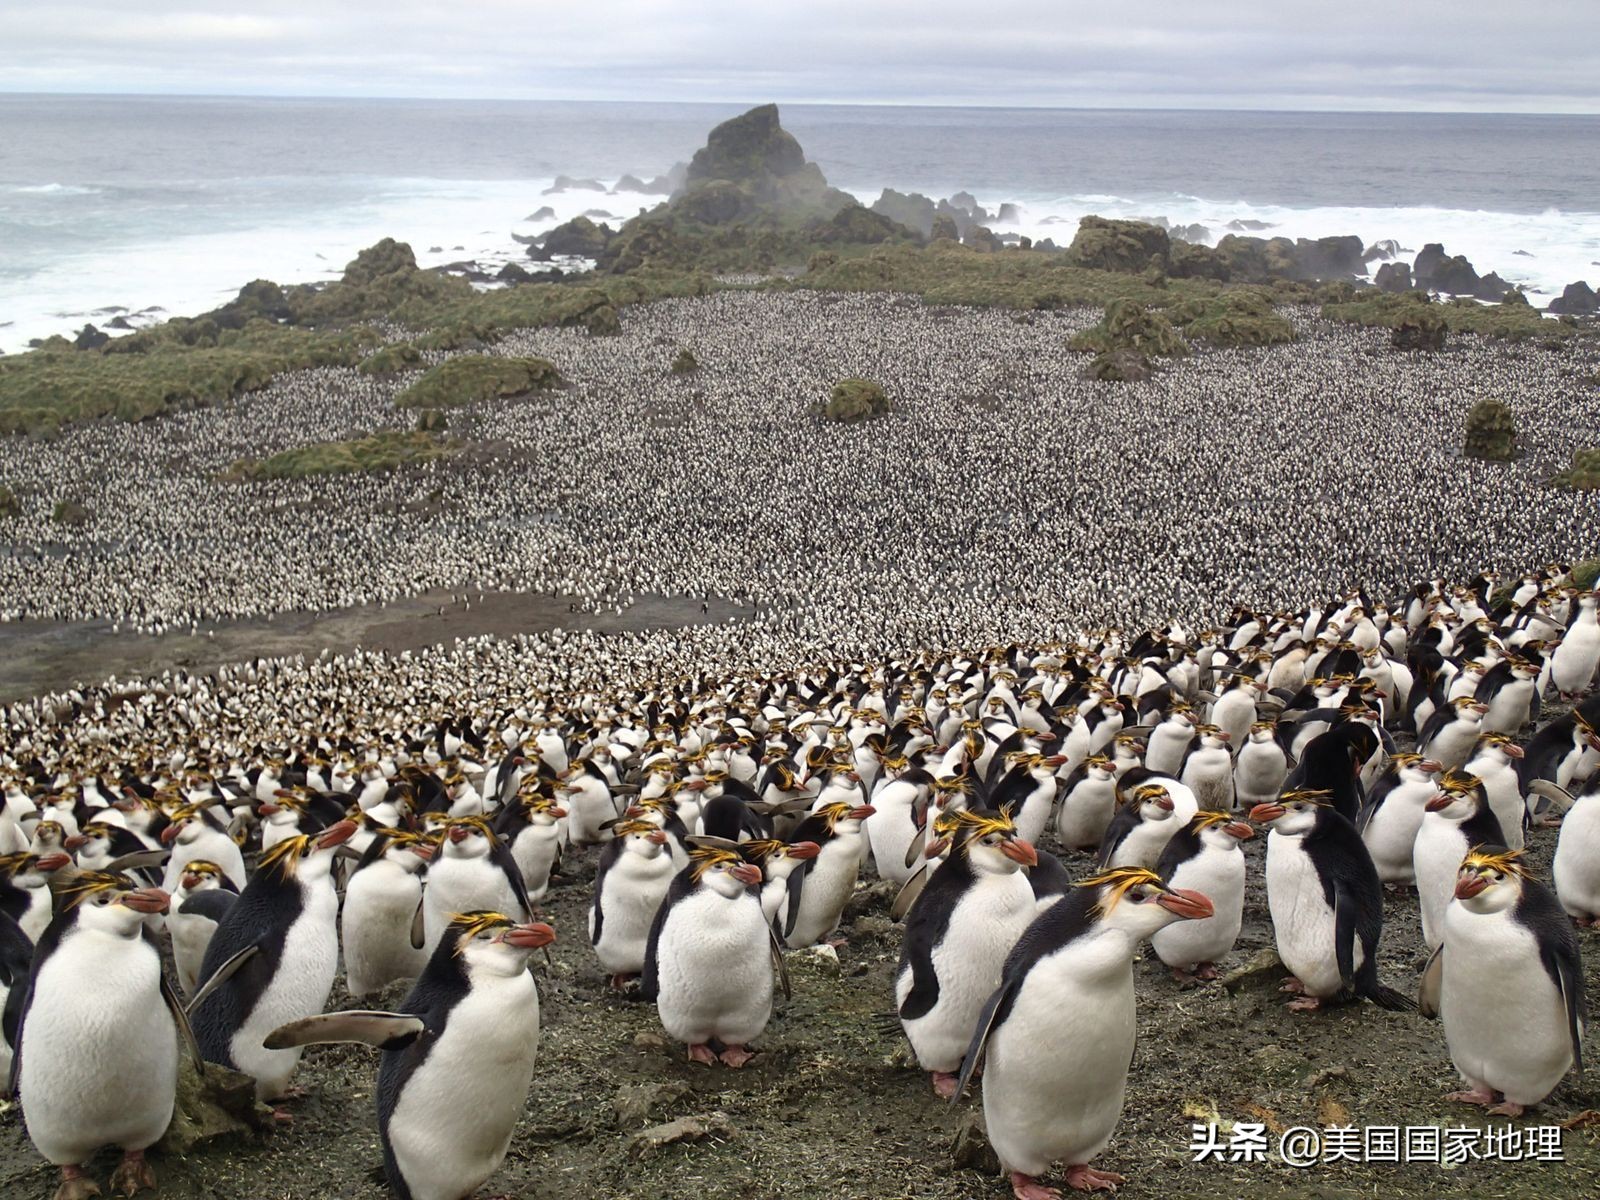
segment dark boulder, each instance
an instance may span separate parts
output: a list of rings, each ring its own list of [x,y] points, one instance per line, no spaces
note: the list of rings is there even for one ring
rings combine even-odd
[[[1465,427],[1464,453],[1467,457],[1491,461],[1512,461],[1516,456],[1516,434],[1512,410],[1502,401],[1484,398],[1477,401],[1468,412]]]
[[[1033,248],[1040,251],[1055,252],[1060,249],[1052,238],[1046,237],[1035,243]]]
[[[946,217],[953,221],[960,235],[964,236],[967,230],[975,224],[979,223],[982,218],[975,218],[968,209],[953,204],[947,199],[941,199],[936,205],[936,215]]]
[[[1082,218],[1069,252],[1075,265],[1088,268],[1129,273],[1141,273],[1154,263],[1164,271],[1170,266],[1171,243],[1167,232],[1154,225],[1140,222],[1107,219],[1091,215]]]
[[[272,280],[258,279],[245,285],[233,301],[207,314],[220,328],[241,329],[250,321],[260,319],[276,322],[290,321],[293,316],[292,307],[283,289]],[[380,272],[386,274],[416,270],[413,257],[408,268],[402,256],[394,255],[395,270]],[[375,268],[382,265],[375,257],[369,264]],[[399,243],[399,248],[409,253],[409,248]],[[346,268],[346,278],[348,282],[350,268]]]
[[[983,225],[973,224],[968,229],[963,238],[963,243],[983,252],[990,252],[997,251],[1002,248],[1003,243],[993,232]]]
[[[933,217],[929,235],[931,240],[946,239],[952,241],[960,241],[960,230],[954,219],[950,215],[941,213]]]
[[[497,280],[513,285],[527,283],[532,281],[533,275],[518,263],[507,263],[494,275]]]
[[[602,182],[591,178],[575,178],[559,174],[551,186],[543,190],[542,195],[560,194],[570,190],[590,190],[603,192],[607,190]]]
[[[822,243],[879,244],[893,241],[910,239],[914,236],[910,230],[886,216],[857,204],[851,204],[842,208],[827,221],[818,226],[815,232],[816,239]]]
[[[1397,241],[1391,240],[1381,240],[1368,247],[1363,254],[1363,260],[1369,263],[1373,261],[1388,261],[1397,257],[1402,250]]]
[[[1416,256],[1412,266],[1412,273],[1417,289],[1431,289],[1433,285],[1433,275],[1437,268],[1447,257],[1441,243],[1426,243]]]
[[[706,145],[696,152],[688,167],[686,181],[689,185],[714,180],[741,182],[758,182],[769,176],[786,177],[800,173],[807,165],[802,148],[794,136],[781,128],[776,104],[765,104],[720,124],[711,131]]]
[[[344,270],[342,281],[346,284],[359,286],[368,284],[387,276],[414,272],[418,269],[415,256],[409,244],[396,241],[392,238],[385,238],[377,243],[360,251]]]
[[[615,233],[607,225],[598,225],[587,216],[578,216],[548,232],[542,240],[541,247],[545,256],[572,256],[597,259]]]
[[[871,206],[872,210],[925,237],[938,237],[933,231],[936,214],[936,205],[929,197],[916,193],[902,193],[886,187]],[[959,232],[949,236],[959,237]]]
[[[1324,237],[1315,239],[1297,239],[1295,243],[1295,273],[1290,277],[1308,281],[1334,280],[1364,275],[1366,271],[1363,244],[1360,238],[1353,235]]]
[[[1552,301],[1548,307],[1551,313],[1570,315],[1592,315],[1600,310],[1600,299],[1592,287],[1585,281],[1577,281],[1567,286],[1564,290],[1562,296]]]
[[[1018,223],[1021,219],[1021,212],[1018,205],[1009,203],[1002,203],[993,219],[999,223]]]
[[[991,219],[991,215],[982,207],[970,192],[960,191],[951,196],[948,202],[951,207],[964,211],[975,221],[982,221]]]
[[[1270,223],[1252,219],[1236,219],[1228,222],[1226,228],[1235,232],[1259,232],[1271,228]]]
[[[628,192],[650,195],[668,195],[673,189],[673,184],[665,175],[659,175],[647,182],[631,174],[624,174],[611,189],[612,194]]]
[[[1511,285],[1496,273],[1492,272],[1479,278],[1472,294],[1478,299],[1497,303],[1504,299],[1507,292],[1511,290]]]
[[[549,206],[542,206],[524,219],[529,222],[539,222],[554,219],[557,214],[554,209]]]
[[[1454,295],[1475,295],[1479,285],[1479,277],[1472,265],[1463,255],[1445,257],[1435,265],[1431,273],[1429,285],[1433,290]]]
[[[1416,304],[1396,321],[1392,329],[1391,343],[1397,350],[1437,352],[1445,348],[1448,332],[1448,324],[1432,304]]]
[[[1203,224],[1195,223],[1170,226],[1168,230],[1170,238],[1175,242],[1180,241],[1193,244],[1201,244],[1209,242],[1211,235],[1210,229]]]
[[[1411,267],[1403,262],[1384,262],[1377,270],[1373,282],[1379,290],[1390,293],[1400,293],[1412,290]]]
[[[1183,241],[1174,241],[1171,246],[1169,272],[1172,278],[1196,278],[1227,282],[1232,278],[1228,260],[1217,250],[1207,246]]]
[[[1097,354],[1084,368],[1084,377],[1093,380],[1107,382],[1143,382],[1152,376],[1154,368],[1150,357],[1135,350],[1119,349]]]
[[[112,340],[110,336],[97,328],[92,324],[86,324],[76,335],[73,341],[74,347],[79,350],[99,350]]]

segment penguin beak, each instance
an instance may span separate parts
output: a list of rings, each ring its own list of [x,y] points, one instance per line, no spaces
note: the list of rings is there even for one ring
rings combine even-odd
[[[1455,899],[1466,899],[1474,897],[1486,889],[1489,882],[1480,875],[1472,874],[1459,877],[1454,890]]]
[[[1418,769],[1424,773],[1437,774],[1443,772],[1443,764],[1435,760],[1425,760],[1418,765]]]
[[[1205,919],[1214,915],[1214,908],[1210,899],[1200,892],[1188,889],[1175,889],[1157,897],[1156,904],[1185,919]]]
[[[164,827],[160,835],[160,841],[165,845],[169,845],[175,840],[182,828],[182,823],[172,823]]]
[[[327,850],[343,844],[356,833],[358,828],[355,822],[348,820],[343,820],[326,828],[317,839],[316,845],[319,850]]]
[[[729,868],[729,874],[747,887],[760,885],[762,879],[762,874],[760,868],[752,864],[742,863]]]
[[[192,891],[200,885],[202,881],[202,877],[198,875],[185,872],[182,877],[182,886],[187,891]]]
[[[852,809],[849,814],[849,818],[860,821],[869,818],[875,814],[876,810],[872,805],[861,805]]]
[[[543,948],[556,941],[556,932],[549,924],[538,922],[515,925],[503,934],[501,940],[510,945],[519,949],[534,950]]]
[[[77,833],[66,838],[63,844],[65,849],[69,850],[77,850],[88,844],[89,839],[85,836]]]
[[[148,914],[166,913],[170,906],[170,895],[159,888],[141,888],[122,893],[118,899],[119,903],[137,912]]]
[[[785,852],[789,858],[804,860],[816,858],[820,851],[820,846],[814,842],[806,841],[791,844],[786,847]]]
[[[417,842],[410,846],[411,851],[426,862],[431,860],[435,852],[435,848],[431,843],[425,842]]]
[[[258,808],[257,812],[259,816],[265,817],[270,816],[281,810],[280,806],[268,803],[263,803]]]
[[[665,845],[667,841],[667,836],[665,831],[658,829],[646,835],[648,841],[657,845]]]
[[[53,853],[39,857],[35,865],[37,869],[44,872],[52,872],[67,866],[71,863],[70,857],[63,853]]]
[[[1254,834],[1253,828],[1245,822],[1233,821],[1222,826],[1223,831],[1241,841],[1253,838]]]
[[[1062,754],[1055,754],[1045,758],[1044,764],[1054,769],[1066,764],[1068,760],[1067,756]]]
[[[1521,759],[1525,757],[1525,752],[1522,747],[1511,743],[1507,743],[1502,746],[1505,753],[1510,757],[1514,759]]]
[[[1166,812],[1172,812],[1174,808],[1174,804],[1170,796],[1163,795],[1155,800],[1156,806]]]
[[[1011,838],[1001,842],[999,849],[1005,856],[1026,867],[1035,867],[1038,863],[1037,851],[1031,843],[1024,839],[1018,838]]]
[[[449,839],[452,843],[459,844],[467,838],[468,832],[465,828],[459,827],[454,827],[449,830],[448,835]]]
[[[1274,803],[1262,803],[1254,806],[1251,810],[1249,816],[1251,820],[1258,823],[1269,824],[1285,815],[1287,810],[1283,805]]]
[[[1437,813],[1450,805],[1452,798],[1448,793],[1438,792],[1425,804],[1425,811],[1429,813]]]
[[[924,856],[931,860],[938,857],[944,853],[950,844],[948,838],[941,838],[928,843],[924,851]]]
[[[557,819],[561,819],[568,816],[568,811],[564,807],[558,806],[553,806],[549,811],[549,815]]]

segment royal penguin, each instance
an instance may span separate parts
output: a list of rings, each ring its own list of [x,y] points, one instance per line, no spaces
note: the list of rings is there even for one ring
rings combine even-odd
[[[1149,732],[1144,760],[1146,767],[1162,773],[1176,775],[1181,771],[1184,758],[1195,736],[1197,723],[1193,713],[1187,705],[1175,704],[1164,719]]]
[[[609,838],[611,824],[621,815],[611,789],[611,783],[598,763],[589,758],[570,767],[570,774],[557,789],[557,796],[567,813],[566,832],[571,845],[581,847],[601,843]]]
[[[397,980],[409,983],[417,978],[428,960],[424,950],[412,935],[422,899],[424,871],[438,849],[431,839],[408,831],[385,828],[379,829],[348,878],[340,922],[347,991],[358,1000],[373,996]]]
[[[1177,891],[1191,891],[1206,895],[1213,905],[1213,915],[1203,919],[1178,922],[1156,932],[1151,939],[1153,948],[1181,986],[1217,978],[1216,962],[1232,950],[1242,926],[1246,871],[1242,843],[1255,835],[1251,826],[1226,812],[1201,810],[1169,840],[1154,870],[1163,883]]]
[[[65,853],[56,853],[40,857],[26,851],[0,857],[0,911],[16,922],[30,941],[37,943],[52,919],[53,909],[51,882],[61,871],[71,869],[71,858]]]
[[[1115,764],[1111,758],[1098,754],[1086,759],[1064,780],[1056,822],[1056,833],[1060,846],[1069,850],[1093,851],[1098,849],[1113,818],[1117,801],[1117,790]]]
[[[255,1077],[257,1099],[268,1102],[286,1097],[300,1056],[299,1049],[275,1050],[263,1048],[263,1038],[280,1024],[323,1011],[334,981],[338,958],[337,897],[331,875],[336,849],[356,831],[355,822],[342,821],[313,838],[304,834],[282,841],[262,857],[256,872],[214,932],[199,974],[199,990],[188,1005],[195,1033],[206,1060],[235,1068]]]
[[[1047,755],[1032,753],[1015,756],[1010,769],[990,792],[990,804],[993,809],[1009,811],[1016,826],[1017,836],[1031,844],[1039,840],[1049,825],[1058,792],[1057,771],[1068,761],[1064,755]]]
[[[1417,833],[1423,822],[1427,804],[1438,791],[1437,782],[1443,770],[1442,765],[1412,752],[1394,755],[1368,795],[1358,815],[1357,826],[1382,883],[1407,886],[1416,882],[1414,854]]]
[[[1551,656],[1549,666],[1551,681],[1564,699],[1575,699],[1593,685],[1600,665],[1600,620],[1597,616],[1597,607],[1600,603],[1600,592],[1592,591],[1579,594],[1564,635]]]
[[[180,877],[178,888],[172,895],[166,925],[171,940],[175,969],[180,989],[185,996],[193,996],[206,951],[217,927],[237,899],[239,892],[218,865],[204,860],[190,860]]]
[[[28,1136],[40,1154],[62,1170],[55,1200],[81,1200],[101,1193],[81,1165],[103,1145],[119,1147],[124,1154],[109,1183],[112,1189],[128,1197],[157,1184],[143,1153],[166,1132],[174,1111],[181,1046],[194,1046],[179,1001],[163,977],[160,950],[145,921],[166,911],[171,898],[161,889],[137,888],[124,876],[81,872],[64,887],[62,907],[38,942],[18,1020],[17,1049],[11,1072],[12,1091],[19,1095]]]
[[[1292,1011],[1314,1011],[1329,1002],[1365,997],[1384,1008],[1397,1011],[1414,1009],[1414,1002],[1378,982],[1376,956],[1383,923],[1382,886],[1372,861],[1354,826],[1331,805],[1326,792],[1288,792],[1276,803],[1255,806],[1250,820],[1270,826],[1266,858],[1267,899],[1279,957],[1291,975],[1282,990],[1299,994],[1288,1004]]]
[[[1198,737],[1190,746],[1179,776],[1180,782],[1193,793],[1200,810],[1231,813],[1235,807],[1234,762],[1229,733],[1209,725],[1200,725],[1196,730]]]
[[[1442,1019],[1449,1054],[1467,1089],[1448,1094],[1447,1099],[1483,1106],[1492,1114],[1516,1118],[1545,1099],[1570,1070],[1582,1071],[1581,1044],[1587,1020],[1579,942],[1554,894],[1527,873],[1517,851],[1484,846],[1465,856],[1443,919],[1443,939],[1424,971],[1420,992],[1421,1012]]]
[[[1185,819],[1175,819],[1175,801],[1169,788],[1162,782],[1151,782],[1134,787],[1122,807],[1111,821],[1099,850],[1098,865],[1103,868],[1134,867],[1153,869],[1171,836],[1185,823]]]
[[[588,921],[588,935],[603,969],[609,974],[611,987],[619,989],[643,971],[651,926],[677,871],[664,830],[645,820],[626,820],[610,827],[611,838],[600,851]]]
[[[835,931],[858,878],[865,838],[863,826],[876,812],[870,805],[837,802],[810,815],[794,830],[792,841],[816,843],[820,852],[802,865],[803,887],[781,906],[779,914],[784,945],[798,949],[818,943]]]
[[[1475,748],[1482,732],[1482,721],[1489,708],[1466,695],[1442,707],[1432,715],[1418,733],[1417,751],[1451,769],[1462,769]]]
[[[1504,836],[1501,844],[1509,849],[1520,850],[1524,843],[1528,809],[1521,787],[1518,766],[1525,752],[1505,734],[1487,733],[1481,737],[1477,750],[1464,767],[1463,772],[1478,779]]]
[[[170,894],[178,889],[183,870],[190,861],[198,859],[216,864],[237,889],[243,890],[247,883],[247,875],[239,843],[218,818],[210,805],[203,803],[184,807],[171,814],[170,822],[161,829],[160,840],[170,851],[162,886]]]
[[[761,897],[763,914],[782,941],[782,913],[797,910],[804,883],[807,863],[817,857],[821,848],[817,843],[808,841],[790,842],[763,838],[743,842],[738,848],[745,858],[759,866],[762,872]]]
[[[897,885],[904,884],[915,872],[916,866],[906,864],[907,850],[926,822],[933,795],[933,777],[925,769],[909,767],[892,778],[885,776],[872,794],[871,802],[876,814],[866,827],[873,861],[879,877]]]
[[[9,1081],[15,1046],[17,1019],[26,994],[28,977],[35,945],[12,918],[0,912],[0,1078]]]
[[[1038,1180],[1057,1161],[1066,1164],[1066,1185],[1078,1190],[1111,1190],[1124,1182],[1123,1176],[1088,1165],[1109,1141],[1119,1121],[1137,1034],[1133,959],[1141,941],[1176,920],[1207,918],[1214,914],[1210,901],[1201,894],[1169,890],[1151,871],[1121,867],[1086,879],[1031,922],[1004,963],[1001,984],[984,1005],[964,1059],[958,1095],[981,1067],[985,1131],[1018,1200],[1058,1200],[1059,1193]]]
[[[1022,838],[1004,810],[960,810],[950,815],[948,831],[941,834],[949,843],[945,865],[933,874],[910,908],[894,987],[900,1022],[922,1068],[931,1074],[934,1091],[947,1099],[954,1095],[958,1072],[979,1013],[1000,982],[1002,966],[1014,943],[1037,913],[1036,895],[1025,868],[1035,867],[1040,860],[1031,843]],[[927,847],[930,854],[944,849],[935,843]]]
[[[544,923],[520,923],[495,911],[455,914],[399,1012],[351,1011],[316,1015],[283,1025],[269,1034],[266,1044],[281,1053],[320,1043],[361,1042],[383,1050],[375,1093],[378,1125],[388,1183],[399,1200],[468,1200],[502,1164],[517,1123],[527,1109],[540,1035],[540,995],[529,965],[530,955],[555,941],[555,931]]]
[[[690,1062],[743,1067],[754,1054],[748,1047],[765,1030],[773,1009],[773,967],[783,970],[782,954],[760,904],[761,871],[737,852],[715,847],[693,847],[689,865],[676,875],[652,923],[641,981],[641,997],[654,1001],[665,1031],[687,1045]]]
[[[1600,776],[1596,776],[1574,800],[1562,820],[1552,867],[1552,882],[1562,907],[1578,926],[1600,926]]]
[[[1268,721],[1259,721],[1251,725],[1245,740],[1238,748],[1234,763],[1235,808],[1246,811],[1258,804],[1272,802],[1281,793],[1290,768],[1287,752],[1277,739],[1275,723]]]
[[[553,869],[559,864],[568,810],[546,794],[524,788],[493,820],[495,835],[508,849],[522,876],[529,901],[538,902],[547,894]]]
[[[508,912],[523,921],[531,921],[535,915],[519,868],[484,817],[468,816],[449,819],[440,849],[430,860],[421,903],[425,947],[430,957],[454,913],[473,911]]]
[[[1478,845],[1504,845],[1503,832],[1477,777],[1447,771],[1438,781],[1438,790],[1425,806],[1425,816],[1416,836],[1413,857],[1423,938],[1430,952],[1439,945],[1443,932],[1443,916],[1454,890],[1456,874],[1467,853]]]

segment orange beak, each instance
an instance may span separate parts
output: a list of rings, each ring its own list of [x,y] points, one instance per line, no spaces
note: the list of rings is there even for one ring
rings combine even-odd
[[[816,858],[820,851],[820,847],[816,842],[805,841],[787,845],[785,851],[788,857],[803,860]]]
[[[51,872],[61,869],[71,863],[70,857],[63,853],[54,853],[42,856],[36,861],[36,866],[40,871]]]
[[[162,831],[160,835],[160,841],[165,845],[169,845],[175,840],[182,828],[182,822],[168,824]]]
[[[355,822],[347,819],[338,822],[325,829],[317,839],[316,844],[318,849],[327,850],[342,844],[347,841],[359,830]]]
[[[668,839],[665,831],[658,829],[646,835],[648,841],[657,845],[665,845]]]
[[[762,880],[762,873],[759,867],[746,863],[741,863],[730,868],[729,874],[747,886],[758,886]]]
[[[159,888],[142,888],[123,893],[118,900],[121,904],[138,912],[146,914],[166,913],[170,906],[170,895]]]
[[[1286,814],[1287,810],[1283,805],[1272,803],[1264,803],[1254,806],[1251,810],[1249,816],[1251,820],[1260,823],[1270,823],[1280,818]]]
[[[875,814],[876,810],[872,805],[862,805],[854,808],[849,812],[849,818],[857,820],[865,820]]]
[[[1467,899],[1477,895],[1487,888],[1489,882],[1479,875],[1473,874],[1459,877],[1454,890],[1454,896],[1459,899]]]
[[[546,923],[535,922],[516,925],[506,931],[502,938],[504,942],[518,948],[533,950],[542,948],[551,944],[556,940],[556,931]]]
[[[412,844],[410,848],[412,852],[425,861],[430,861],[436,851],[434,847],[431,843],[425,842],[418,842]]]
[[[1214,907],[1209,898],[1197,891],[1186,889],[1176,889],[1158,896],[1156,902],[1164,908],[1185,919],[1205,919],[1214,915]]]
[[[1523,748],[1514,744],[1506,743],[1503,748],[1506,754],[1513,759],[1521,759],[1525,757],[1525,752]]]
[[[1243,821],[1232,821],[1222,826],[1224,832],[1242,841],[1251,839],[1254,835],[1254,829]]]
[[[1450,805],[1452,798],[1449,794],[1441,792],[1436,794],[1425,804],[1425,811],[1431,813],[1437,813]]]
[[[1026,867],[1033,867],[1038,865],[1038,856],[1035,847],[1025,839],[1017,838],[1010,838],[1002,842],[999,848],[1005,856]]]
[[[81,834],[77,834],[69,836],[65,839],[63,844],[65,849],[70,850],[77,850],[88,844],[89,839],[85,836]]]

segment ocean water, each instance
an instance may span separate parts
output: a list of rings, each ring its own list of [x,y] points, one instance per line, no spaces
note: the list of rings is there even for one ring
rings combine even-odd
[[[469,258],[491,263],[524,257],[512,234],[533,234],[589,209],[627,218],[657,198],[584,191],[542,196],[557,173],[612,182],[627,171],[648,179],[693,154],[713,124],[743,109],[734,105],[0,95],[0,350],[16,352],[34,338],[127,314],[135,323],[212,308],[252,277],[299,283],[335,277],[357,249],[387,235],[411,242],[425,266]],[[1200,223],[1215,241],[1232,221],[1262,221],[1268,235],[1359,234],[1367,243],[1390,238],[1411,252],[1432,240],[1548,300],[1574,279],[1600,280],[1600,117],[1572,116],[1206,112],[788,105],[781,117],[833,183],[870,202],[884,185],[940,197],[965,188],[992,211],[1005,201],[1019,206],[1019,219],[994,228],[1066,243],[1083,213]],[[525,219],[547,204],[556,216],[536,223]]]

